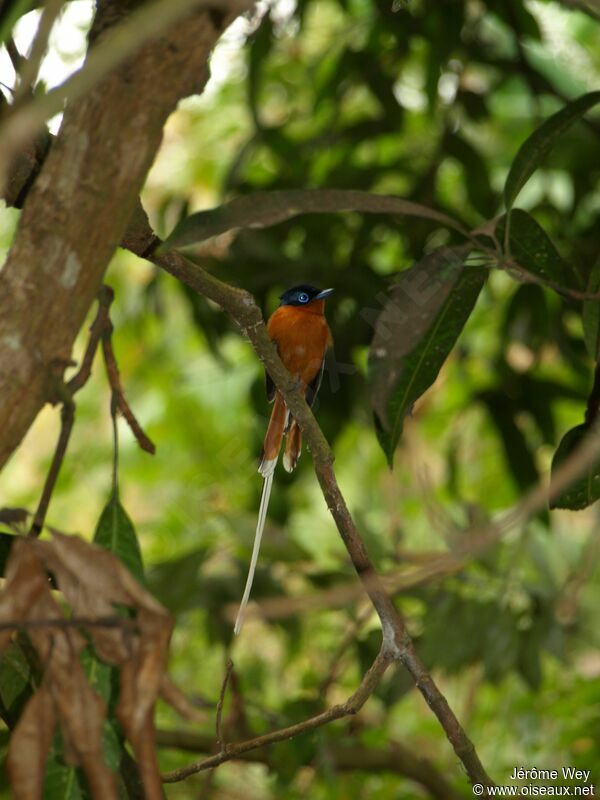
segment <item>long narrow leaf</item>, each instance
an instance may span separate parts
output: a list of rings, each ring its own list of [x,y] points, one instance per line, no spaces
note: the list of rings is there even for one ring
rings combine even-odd
[[[533,275],[558,287],[566,289],[583,289],[583,281],[581,276],[574,266],[564,260],[545,231],[533,217],[522,209],[517,208],[510,213],[509,242],[510,254],[522,268]],[[503,215],[499,220],[496,227],[496,237],[501,243],[505,241],[506,221],[507,215]]]
[[[99,519],[93,539],[94,543],[115,554],[140,583],[144,584],[144,576],[141,552],[136,533],[131,520],[119,500],[117,493],[113,492]]]
[[[270,227],[304,213],[328,213],[348,211],[418,217],[432,220],[442,225],[465,233],[464,229],[458,222],[447,215],[430,208],[395,197],[354,190],[319,189],[315,190],[284,190],[261,192],[237,198],[221,206],[205,211],[198,212],[181,221],[162,246],[161,250],[194,244],[234,229]]]
[[[401,279],[385,300],[384,307],[378,318],[369,356],[369,378],[372,408],[375,412],[378,436],[391,467],[394,452],[401,436],[405,417],[410,411],[414,403],[433,383],[468,319],[486,279],[487,270],[464,266],[470,247],[455,248],[440,248],[402,275]],[[362,311],[363,317],[368,318],[368,311]]]
[[[550,151],[559,137],[591,108],[600,102],[600,91],[593,91],[578,98],[550,117],[537,129],[530,136],[523,144],[514,159],[505,183],[504,192],[505,207],[510,210],[519,193],[530,177]]]
[[[590,299],[583,302],[582,316],[584,339],[588,354],[596,361],[600,360],[600,299]],[[599,260],[592,270],[588,279],[587,292],[590,294],[597,294],[600,290],[600,262]]]

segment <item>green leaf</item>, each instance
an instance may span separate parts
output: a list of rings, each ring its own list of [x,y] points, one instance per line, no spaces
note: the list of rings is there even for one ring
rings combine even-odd
[[[487,271],[480,268],[465,267],[464,262],[471,249],[467,247],[441,248],[428,255],[416,265],[401,275],[400,280],[387,297],[382,311],[378,316],[369,355],[369,378],[371,402],[374,411],[378,437],[391,467],[393,462],[393,455],[402,433],[404,418],[410,411],[414,402],[432,385],[448,355],[454,346],[473,308],[487,277]],[[368,318],[369,309],[362,311],[362,317]]]
[[[573,267],[565,262],[544,230],[531,215],[520,209],[514,209],[510,214],[509,241],[510,254],[524,270],[547,282],[566,288],[580,289],[584,287],[580,273]],[[506,214],[499,219],[495,231],[497,239],[503,244],[505,240],[506,222]]]
[[[140,583],[144,584],[144,575],[142,558],[139,544],[133,524],[119,500],[118,494],[113,492],[99,519],[93,539],[94,543],[114,553]]]
[[[18,20],[38,5],[37,0],[16,0],[15,2],[4,4],[0,4],[0,44],[3,44],[8,38]]]
[[[209,548],[203,547],[187,552],[183,555],[149,567],[147,579],[148,585],[153,595],[173,614],[179,614],[199,606],[203,587],[199,585],[199,573],[210,552]]]
[[[396,197],[355,190],[319,189],[315,190],[281,190],[260,192],[237,198],[216,208],[195,213],[181,221],[160,248],[158,252],[163,252],[170,248],[191,245],[232,230],[242,228],[259,228],[272,226],[304,213],[328,213],[348,211],[367,213],[414,216],[428,219],[462,232],[462,227],[450,217],[434,209]]]
[[[87,800],[89,795],[86,789],[84,777],[81,770],[65,763],[61,755],[63,748],[61,734],[57,733],[51,750],[47,759],[43,793],[43,800]]]
[[[549,338],[550,330],[550,318],[547,297],[541,286],[533,283],[527,283],[519,286],[508,301],[502,326],[502,348],[506,349],[514,341],[523,344],[534,353],[539,354]]]
[[[30,665],[21,647],[16,641],[12,641],[3,652],[0,658],[0,698],[7,722],[14,726],[19,718],[26,703],[33,693],[33,673]]]
[[[90,796],[86,780],[82,769],[64,761],[64,746],[61,733],[57,733],[47,761],[43,800],[87,800]],[[110,693],[111,674],[115,669],[98,660],[89,646],[83,651],[81,659],[87,679],[94,689],[108,702]],[[102,730],[102,747],[103,759],[108,768],[114,772],[118,771],[121,761],[124,745],[116,724],[105,719]]]
[[[504,451],[508,467],[516,483],[521,490],[525,491],[536,483],[539,478],[534,455],[525,435],[517,423],[517,419],[520,408],[503,390],[491,389],[480,393],[478,397],[487,407],[491,420],[497,429],[502,447]]]
[[[248,63],[248,100],[255,128],[260,131],[263,126],[260,119],[259,108],[259,99],[261,78],[263,69],[273,45],[274,33],[270,10],[267,10],[256,32],[250,37]]]
[[[537,626],[531,630],[521,631],[519,635],[519,650],[517,667],[521,676],[530,688],[534,691],[538,691],[541,687],[542,681],[541,647],[540,636],[541,632]]]
[[[600,101],[600,91],[594,91],[581,96],[550,117],[537,129],[530,136],[522,145],[514,159],[505,183],[504,192],[504,198],[507,209],[511,209],[517,196],[532,174],[549,153],[557,139],[564,133],[591,108]]]
[[[557,508],[573,510],[580,510],[587,507],[600,498],[600,459],[595,463],[589,466],[585,472],[557,497],[551,500],[550,508]],[[581,424],[568,431],[562,439],[553,458],[551,474],[563,463],[567,460],[570,456],[582,443],[591,428],[586,424]]]
[[[113,678],[115,672],[115,668],[104,662],[98,659],[91,644],[83,650],[81,656],[81,661],[87,680],[92,687],[108,705],[111,699]]]
[[[487,162],[477,150],[464,138],[455,133],[448,133],[444,140],[444,149],[446,154],[452,156],[460,162],[464,170],[465,186],[470,203],[482,215],[492,217],[496,208],[497,199],[491,187]],[[437,100],[437,83],[439,79],[439,69],[435,77],[435,95]]]
[[[583,331],[585,344],[590,357],[596,361],[600,360],[600,300],[584,300],[583,305],[582,313]],[[591,271],[586,290],[588,294],[594,294],[600,292],[600,260]]]

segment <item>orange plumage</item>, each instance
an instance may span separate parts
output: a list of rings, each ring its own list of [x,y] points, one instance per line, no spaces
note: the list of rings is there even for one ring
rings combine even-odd
[[[281,305],[269,319],[267,327],[269,336],[276,345],[281,360],[291,374],[298,379],[307,397],[308,402],[312,403],[318,390],[326,351],[331,344],[331,334],[324,315],[324,299],[313,299],[302,305]],[[289,419],[284,400],[279,391],[274,391],[274,406],[265,438],[260,473],[265,474],[265,469],[270,469],[279,454],[284,431],[287,437],[284,458],[284,466],[289,472],[295,468],[301,451],[301,432],[295,420]],[[269,394],[269,379],[267,389]]]
[[[267,327],[269,336],[276,345],[280,358],[288,370],[299,382],[309,404],[313,402],[318,391],[322,375],[325,353],[331,342],[331,336],[324,314],[324,299],[332,293],[332,289],[320,291],[313,286],[303,285],[290,289],[281,296],[281,305],[269,319]],[[264,479],[254,543],[246,584],[233,631],[237,635],[241,631],[246,607],[249,599],[258,558],[268,507],[274,473],[284,434],[287,438],[283,462],[286,471],[291,472],[297,464],[302,445],[301,431],[296,421],[290,416],[283,397],[267,374],[266,378],[268,399],[275,402],[265,437],[259,471]]]

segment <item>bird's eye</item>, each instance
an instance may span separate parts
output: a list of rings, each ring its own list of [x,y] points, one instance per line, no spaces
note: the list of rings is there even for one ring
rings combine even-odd
[[[298,301],[301,303],[307,303],[309,300],[309,295],[303,292],[298,295]]]

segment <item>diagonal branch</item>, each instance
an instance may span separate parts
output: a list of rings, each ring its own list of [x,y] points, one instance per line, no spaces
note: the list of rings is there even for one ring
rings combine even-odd
[[[239,757],[245,753],[313,730],[335,720],[358,713],[367,700],[375,690],[388,667],[393,662],[393,656],[384,645],[356,690],[344,704],[334,706],[326,711],[309,718],[301,722],[240,743],[228,745],[220,752],[201,761],[170,772],[163,775],[163,781],[168,783],[177,782],[201,771],[213,768],[225,762]]]
[[[19,78],[15,96],[15,106],[22,99],[32,94],[32,89],[39,72],[40,65],[47,51],[50,34],[64,3],[64,0],[48,0],[43,8],[34,40],[28,57],[21,62]]]
[[[183,18],[166,27],[160,16],[160,34],[149,42],[147,37],[132,57],[132,47],[120,53],[130,57],[115,70],[114,61],[95,72],[89,66],[110,40],[110,31],[98,36],[81,74],[95,79],[85,86],[86,92],[67,104],[61,129],[27,198],[13,243],[0,278],[0,468],[16,448],[44,403],[50,398],[52,387],[70,359],[71,347],[102,280],[102,276],[134,210],[140,189],[161,140],[164,122],[181,98],[202,89],[208,76],[207,59],[221,33],[237,14],[222,0],[222,13],[188,9],[195,3],[188,3]],[[108,16],[128,5],[111,0],[100,4],[93,31],[96,35]],[[18,110],[4,125],[12,125],[29,105]],[[172,2],[180,11],[185,4]]]
[[[368,556],[366,549],[338,485],[333,466],[333,453],[310,409],[298,390],[294,380],[281,361],[267,333],[261,313],[252,296],[246,291],[227,285],[173,250],[160,255],[149,255],[150,260],[226,310],[249,339],[275,384],[282,393],[292,415],[297,419],[310,448],[318,481],[325,499],[359,578],[380,618],[383,635],[383,652],[387,657],[400,660],[411,675],[423,697],[438,719],[457,755],[463,763],[471,781],[489,787],[493,784],[480,761],[475,749],[446,700],[418,656],[402,618],[386,591]]]
[[[359,745],[347,745],[334,742],[328,743],[328,757],[336,771],[391,773],[407,778],[419,784],[436,800],[461,800],[465,795],[457,791],[431,761],[418,755],[400,742],[394,741],[384,748],[378,749],[365,748]],[[212,749],[214,742],[213,737],[183,730],[158,730],[156,736],[157,745],[162,748],[201,753],[207,753]],[[236,754],[231,760],[271,764],[271,758],[263,748]]]

